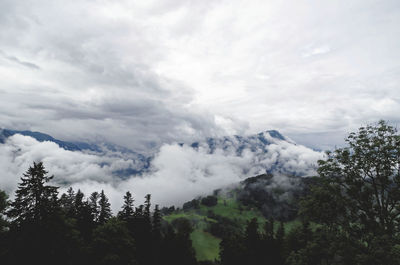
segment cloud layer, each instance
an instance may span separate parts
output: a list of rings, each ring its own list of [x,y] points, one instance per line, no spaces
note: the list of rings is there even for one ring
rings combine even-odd
[[[323,149],[331,147],[341,142],[345,133],[364,123],[384,118],[398,124],[400,107],[399,77],[400,69],[400,5],[397,0],[316,1],[299,0],[290,4],[280,1],[241,1],[237,0],[203,1],[137,1],[79,0],[66,2],[59,0],[1,0],[0,5],[0,127],[38,130],[66,140],[91,140],[104,138],[119,144],[144,150],[166,143],[219,135],[253,133],[269,129],[278,129],[299,142]]]
[[[70,186],[81,190],[88,195],[92,192],[104,189],[111,201],[114,211],[117,211],[122,203],[123,194],[129,190],[134,194],[138,204],[142,203],[144,196],[148,193],[153,194],[153,202],[163,205],[178,205],[196,196],[210,193],[215,189],[237,183],[244,178],[264,173],[266,168],[279,164],[282,170],[301,172],[304,176],[315,174],[313,167],[322,154],[311,150],[303,146],[294,144],[284,141],[278,141],[268,146],[268,152],[260,157],[260,151],[251,152],[245,149],[240,157],[234,152],[227,150],[217,150],[212,154],[201,148],[197,150],[190,147],[176,144],[164,144],[155,157],[151,165],[151,171],[141,176],[132,176],[123,180],[112,173],[116,171],[126,169],[133,166],[134,161],[110,155],[100,156],[94,154],[66,151],[53,142],[39,142],[29,136],[15,135],[8,138],[5,144],[0,144],[0,166],[3,172],[0,181],[0,188],[12,193],[15,189],[22,175],[34,161],[43,161],[45,166],[49,173],[55,176],[54,181],[64,191]]]

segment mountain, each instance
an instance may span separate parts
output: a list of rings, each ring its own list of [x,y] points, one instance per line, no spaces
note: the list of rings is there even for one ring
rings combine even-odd
[[[218,138],[208,138],[200,142],[194,142],[189,145],[198,151],[210,154],[220,154],[239,157],[247,157],[251,152],[251,167],[247,168],[248,172],[243,173],[248,176],[265,173],[282,174],[288,175],[303,176],[314,174],[315,162],[321,158],[321,153],[301,145],[299,145],[275,130],[269,130],[254,135],[244,136],[235,135]],[[257,172],[254,171],[255,167],[259,169]],[[186,144],[179,144],[183,146]]]
[[[191,143],[178,143],[182,147],[189,147],[201,154],[216,155],[232,158],[241,159],[243,175],[249,176],[263,173],[286,174],[298,176],[303,176],[312,174],[314,164],[319,153],[303,146],[298,145],[275,130],[269,130],[254,135],[242,136],[237,135],[213,138],[207,138],[203,141],[199,141]],[[7,138],[16,134],[32,137],[40,142],[48,141],[56,143],[60,147],[66,150],[84,152],[102,156],[108,156],[133,160],[135,165],[127,169],[114,171],[113,174],[122,178],[133,175],[142,174],[148,171],[154,155],[144,155],[127,148],[106,142],[98,143],[70,142],[57,139],[49,135],[44,133],[26,130],[22,131],[7,129],[0,129],[0,143],[4,143]]]
[[[131,159],[135,162],[135,167],[122,170],[118,170],[113,173],[124,178],[131,175],[141,174],[149,168],[151,158],[124,147],[109,143],[101,143],[93,144],[95,143],[75,142],[70,142],[57,139],[49,135],[44,133],[26,130],[20,131],[21,130],[0,129],[0,143],[5,143],[6,139],[16,134],[24,135],[25,136],[29,136],[35,139],[40,142],[44,142],[47,141],[56,143],[59,147],[69,151],[77,151],[90,153],[101,156],[105,155],[118,158]]]
[[[5,139],[16,134],[24,135],[25,136],[29,136],[35,139],[40,142],[48,141],[56,143],[62,148],[66,150],[73,151],[81,151],[86,150],[90,151],[101,152],[101,147],[100,149],[97,145],[80,142],[68,142],[56,139],[49,135],[44,133],[25,130],[24,131],[5,129],[0,129],[0,143],[4,143]]]
[[[207,146],[210,154],[214,153],[218,149],[226,151],[234,151],[238,155],[242,155],[243,150],[248,149],[255,152],[259,150],[267,151],[265,147],[277,141],[281,141],[292,142],[275,130],[270,130],[268,131],[262,132],[255,135],[251,135],[246,137],[236,135],[232,136],[227,136],[219,138],[208,138],[203,142],[195,142],[191,144],[191,147],[197,149],[202,146],[203,147]]]

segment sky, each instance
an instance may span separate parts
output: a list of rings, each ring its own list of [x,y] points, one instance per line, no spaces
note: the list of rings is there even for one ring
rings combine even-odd
[[[0,6],[0,127],[41,131],[64,140],[105,140],[139,150],[146,150],[176,141],[189,141],[210,136],[250,134],[274,128],[300,143],[323,151],[341,144],[347,133],[362,125],[383,119],[395,124],[399,123],[400,103],[400,2],[396,0],[311,1],[307,0],[289,1],[185,0],[157,1],[79,0],[71,1],[49,0],[1,0]]]

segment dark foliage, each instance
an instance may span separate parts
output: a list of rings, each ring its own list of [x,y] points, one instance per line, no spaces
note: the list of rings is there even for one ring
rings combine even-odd
[[[162,210],[160,210],[162,215],[169,215],[171,214],[176,210],[174,206],[170,206],[172,207],[164,207],[160,209]]]
[[[271,174],[263,174],[258,176],[249,178],[242,182],[242,188],[238,190],[238,200],[245,205],[254,207],[260,210],[267,219],[272,218],[283,221],[289,221],[295,219],[299,208],[298,204],[299,198],[303,196],[309,192],[309,186],[312,182],[311,178],[288,177],[288,183],[291,183],[285,189],[274,187],[274,176]]]
[[[237,234],[241,232],[242,229],[240,224],[237,222],[229,218],[218,215],[211,211],[209,211],[207,217],[211,218],[217,222],[211,222],[208,227],[207,231],[213,235],[219,238],[225,238],[229,237],[229,235],[233,234]]]
[[[115,265],[124,264],[147,265],[169,264],[186,265],[197,264],[192,246],[190,235],[192,228],[189,220],[181,220],[175,224],[176,228],[163,229],[163,224],[158,204],[151,214],[151,195],[146,195],[144,204],[134,210],[132,194],[127,192],[124,198],[124,205],[117,217],[113,217],[108,199],[104,191],[92,193],[87,199],[79,189],[76,193],[72,188],[58,198],[58,188],[47,184],[54,177],[48,177],[42,163],[34,163],[21,179],[14,201],[9,204],[5,193],[0,190],[0,260],[6,265],[41,264],[45,265],[56,264],[66,265],[93,264]],[[8,214],[8,219],[3,218],[4,214]]]
[[[265,231],[261,232],[257,219],[252,219],[247,225],[244,233],[232,233],[222,239],[220,246],[222,248],[220,253],[222,265],[257,264],[261,264],[284,265],[284,242],[283,238],[284,234],[284,230],[280,229],[275,233],[273,227],[273,221],[267,221],[265,225]]]
[[[99,200],[98,215],[98,223],[101,224],[101,225],[106,223],[112,216],[111,210],[111,206],[103,190],[102,190],[100,194]],[[96,211],[95,213],[97,213],[97,208]]]
[[[201,203],[203,205],[210,207],[217,205],[218,199],[216,196],[208,196],[204,198],[202,198]]]
[[[93,233],[93,237],[91,247],[92,254],[96,264],[110,265],[129,264],[134,264],[136,263],[135,259],[136,253],[135,243],[134,239],[129,232],[124,222],[119,220],[116,218],[111,218],[105,223],[99,226],[95,229]]]
[[[192,200],[187,202],[183,204],[182,208],[185,212],[186,211],[193,209],[199,209],[200,204],[199,200],[195,199]]]
[[[320,262],[342,264],[400,264],[399,254],[400,240],[399,228],[400,220],[400,137],[395,129],[381,120],[378,124],[361,127],[358,132],[351,133],[347,139],[348,146],[327,153],[327,159],[319,161],[319,167],[318,171],[320,178],[312,188],[311,193],[302,200],[300,214],[307,221],[312,221],[319,224],[320,228],[311,236],[311,240],[304,243],[301,249],[291,254],[297,261],[300,257],[304,262],[299,264],[320,264]]]
[[[8,207],[9,203],[7,194],[3,191],[0,190],[0,233],[5,232],[6,228],[7,228],[8,224],[4,216]]]

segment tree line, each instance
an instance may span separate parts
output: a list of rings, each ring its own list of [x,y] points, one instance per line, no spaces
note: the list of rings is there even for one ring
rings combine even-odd
[[[134,208],[134,200],[131,192],[126,192],[123,206],[116,216],[113,216],[109,201],[103,190],[99,192],[93,192],[88,198],[79,190],[75,192],[71,187],[59,197],[58,188],[48,183],[54,176],[48,176],[43,164],[39,162],[33,164],[23,176],[16,192],[13,202],[8,202],[5,192],[0,192],[0,210],[2,214],[0,231],[0,257],[3,264],[136,264],[150,265],[157,264],[196,264],[194,252],[189,236],[192,230],[190,221],[184,220],[174,227],[168,224],[162,224],[161,215],[158,205],[151,212],[151,194],[146,195],[144,204]]]

